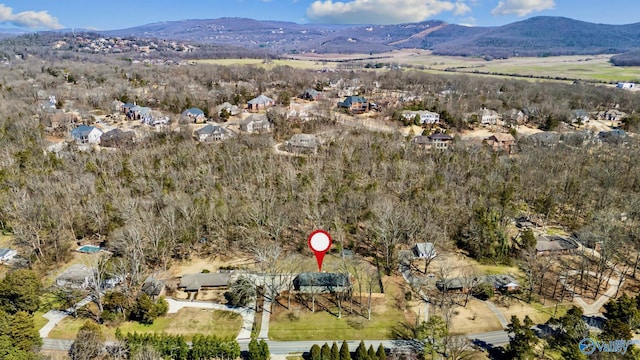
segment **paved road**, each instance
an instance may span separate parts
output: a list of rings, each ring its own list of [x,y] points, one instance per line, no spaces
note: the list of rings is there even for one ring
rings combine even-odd
[[[69,308],[63,311],[55,310],[51,310],[44,314],[43,317],[49,320],[48,323],[39,330],[40,337],[46,338],[52,329],[61,321],[67,316],[73,312],[74,308]],[[88,296],[82,300],[75,305],[75,309],[79,309],[87,304],[92,300],[91,296]]]
[[[494,314],[501,324],[502,328],[505,329],[509,324],[509,323],[501,312],[495,305],[494,303],[488,300],[487,301],[483,301]]]

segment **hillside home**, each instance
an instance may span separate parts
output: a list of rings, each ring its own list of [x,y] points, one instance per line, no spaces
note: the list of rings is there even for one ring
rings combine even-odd
[[[473,290],[474,287],[483,284],[488,284],[492,286],[495,291],[506,292],[516,291],[520,286],[513,276],[504,274],[502,275],[491,275],[470,277],[450,278],[452,279],[441,280],[436,282],[436,286],[439,290],[449,292],[457,292],[466,293]]]
[[[417,115],[420,119],[420,124],[434,124],[439,123],[440,114],[424,110],[422,111],[412,111],[406,110],[408,111],[403,111],[402,115],[403,119],[409,121],[413,121]]]
[[[515,149],[516,142],[514,137],[510,134],[504,133],[496,133],[483,141],[495,151],[498,152],[503,151],[509,154],[514,153]]]
[[[321,144],[321,140],[317,136],[313,134],[294,134],[290,140],[285,142],[284,144],[287,151],[293,153],[306,153],[317,154],[319,148]]]
[[[100,140],[101,146],[108,147],[117,147],[129,145],[134,143],[135,135],[134,131],[124,131],[118,128],[107,132],[102,135]]]
[[[275,106],[275,101],[272,99],[262,94],[257,97],[248,101],[247,104],[249,112],[250,111],[255,111],[264,110],[270,107]]]
[[[5,263],[9,261],[18,254],[16,250],[14,250],[6,248],[0,248],[0,263]]]
[[[512,109],[508,111],[503,115],[503,120],[508,123],[511,124],[516,124],[521,125],[527,122],[528,121],[528,117],[523,111],[515,109]]]
[[[436,257],[436,251],[434,247],[433,243],[425,242],[427,243],[417,243],[412,249],[414,256],[418,258],[425,258],[432,259]]]
[[[363,113],[368,111],[370,107],[369,104],[365,98],[360,96],[349,96],[343,101],[337,103],[338,108],[342,109],[346,109],[348,113],[355,114]]]
[[[349,291],[352,285],[350,275],[341,273],[301,273],[293,279],[294,290],[300,293],[341,293]]]
[[[540,235],[536,237],[536,254],[539,255],[564,254],[570,254],[574,252],[579,248],[576,242],[569,238],[556,235]]]
[[[621,121],[627,114],[621,111],[619,111],[615,109],[609,109],[611,110],[604,111],[600,111],[597,115],[598,120],[611,121]]]
[[[621,144],[629,142],[629,137],[627,133],[623,130],[619,129],[615,129],[610,131],[602,131],[598,133],[598,140],[603,143],[616,144]]]
[[[197,292],[201,290],[218,289],[224,289],[228,287],[231,279],[231,273],[199,273],[195,274],[184,274],[181,278],[177,289],[187,292]]]
[[[93,126],[82,125],[76,128],[71,131],[71,135],[74,140],[78,144],[100,144],[100,139],[103,133],[101,130]]]
[[[636,87],[635,83],[631,82],[618,82],[616,86],[617,88],[622,89],[635,89]]]
[[[239,114],[240,113],[240,109],[237,105],[233,105],[228,102],[225,102],[215,108],[217,109],[218,116],[220,116],[223,109],[226,110],[229,115],[234,116]]]
[[[227,130],[219,126],[215,125],[209,124],[200,129],[195,131],[194,135],[197,141],[219,141],[225,139],[227,136]]]
[[[151,109],[147,107],[142,107],[137,105],[131,108],[130,108],[126,115],[128,119],[133,120],[139,120],[143,119],[146,120],[151,118]]]
[[[312,88],[307,88],[309,89],[305,89],[299,97],[300,98],[306,100],[315,101],[320,99],[322,94],[318,91]]]
[[[487,125],[498,125],[500,120],[499,113],[498,115],[497,111],[484,108],[483,108],[477,113],[478,120],[480,124]]]
[[[449,148],[453,141],[453,137],[449,135],[442,133],[438,132],[428,136],[429,141],[431,145],[431,148],[437,150],[446,150]]]
[[[240,130],[246,132],[250,133],[259,132],[266,132],[270,130],[271,125],[266,115],[267,114],[253,114],[241,121],[239,123]]]
[[[576,110],[572,110],[570,114],[570,118],[569,118],[572,123],[585,123],[589,121],[590,117],[587,111],[583,109],[578,109]]]
[[[136,104],[132,103],[119,103],[121,104],[120,111],[124,114],[126,115],[130,110],[132,108],[136,106]]]
[[[190,108],[186,110],[181,114],[181,115],[183,119],[185,119],[190,122],[197,123],[201,123],[205,121],[206,121],[206,117],[203,110],[202,110],[198,108]]]

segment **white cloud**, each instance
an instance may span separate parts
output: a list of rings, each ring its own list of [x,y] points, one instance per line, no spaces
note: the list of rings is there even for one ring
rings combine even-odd
[[[33,29],[59,29],[63,27],[58,21],[58,19],[50,15],[45,11],[25,11],[17,13],[13,13],[13,9],[2,4],[0,4],[0,23],[9,23],[19,27],[25,27]]]
[[[492,9],[491,15],[512,15],[525,16],[533,12],[555,8],[555,0],[501,0],[496,8]]]
[[[353,0],[349,1],[317,0],[309,6],[306,13],[308,18],[313,22],[328,23],[363,24],[388,24],[414,22],[418,22],[443,12],[452,12],[456,15],[462,15],[472,10],[464,1],[442,0]]]

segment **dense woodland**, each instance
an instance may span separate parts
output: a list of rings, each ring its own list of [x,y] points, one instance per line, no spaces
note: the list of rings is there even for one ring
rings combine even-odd
[[[500,155],[480,146],[457,146],[451,151],[429,153],[415,148],[404,136],[341,128],[333,123],[329,101],[310,123],[294,123],[275,117],[275,134],[245,135],[218,143],[196,143],[186,131],[155,132],[140,143],[111,152],[65,152],[58,156],[43,151],[46,136],[38,90],[53,94],[68,107],[85,114],[94,109],[111,112],[112,100],[134,101],[174,115],[191,106],[211,109],[226,100],[240,105],[262,92],[281,98],[318,83],[357,78],[363,93],[373,99],[398,89],[422,97],[424,106],[447,114],[448,127],[463,129],[463,114],[484,106],[499,109],[534,107],[540,110],[531,122],[542,126],[563,121],[571,109],[599,110],[617,107],[633,116],[640,107],[640,97],[635,93],[602,87],[528,82],[454,75],[439,76],[413,71],[319,73],[283,67],[266,70],[258,67],[184,66],[136,66],[113,58],[99,66],[84,62],[24,60],[0,67],[0,225],[5,233],[11,234],[29,266],[42,275],[66,262],[77,240],[99,239],[112,251],[119,274],[128,274],[125,286],[136,289],[147,273],[195,255],[230,256],[274,244],[303,251],[309,231],[321,227],[332,233],[341,246],[378,259],[387,274],[397,271],[397,252],[417,242],[430,241],[445,249],[459,248],[483,262],[513,263],[521,249],[506,230],[516,216],[531,216],[549,224],[559,224],[586,237],[613,238],[611,244],[632,252],[614,254],[623,261],[640,246],[640,167],[636,166],[640,148],[634,140],[624,145],[560,144],[554,147],[520,146],[517,156]],[[319,155],[298,158],[273,153],[273,135],[280,141],[296,130],[334,130]],[[380,114],[389,116],[399,107],[391,105]],[[91,123],[91,115],[84,115],[82,120]]]

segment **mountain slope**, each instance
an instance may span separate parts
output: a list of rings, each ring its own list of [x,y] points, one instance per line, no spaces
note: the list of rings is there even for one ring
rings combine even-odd
[[[419,48],[433,50],[435,54],[450,55],[508,57],[515,56],[537,56],[579,54],[620,53],[640,48],[640,23],[625,25],[594,24],[561,17],[534,17],[529,19],[497,27],[471,27],[449,24],[439,21],[427,21],[418,23],[391,25],[340,25],[298,24],[290,22],[264,21],[240,18],[225,18],[209,20],[190,20],[155,23],[132,28],[103,32],[108,35],[150,37],[259,48],[281,53],[314,51],[320,53],[336,52],[345,53],[375,53],[404,48]]]

